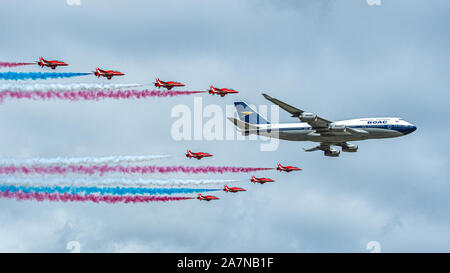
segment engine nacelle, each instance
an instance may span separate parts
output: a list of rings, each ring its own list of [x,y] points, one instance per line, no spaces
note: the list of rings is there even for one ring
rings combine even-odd
[[[316,120],[317,119],[317,115],[316,115],[312,113],[305,113],[305,112],[300,115],[299,114],[299,119],[303,122],[311,122]]]
[[[324,155],[326,156],[333,157],[339,157],[340,151],[335,149],[332,149],[324,151]]]
[[[345,132],[346,128],[346,126],[344,125],[330,125],[329,130],[332,132]]]
[[[342,149],[343,152],[357,152],[358,148],[358,146],[354,144],[348,144],[347,146],[343,146]]]

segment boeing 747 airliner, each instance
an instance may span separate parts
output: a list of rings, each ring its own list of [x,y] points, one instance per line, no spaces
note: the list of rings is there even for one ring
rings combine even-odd
[[[305,141],[320,142],[319,146],[304,150],[308,152],[320,150],[323,151],[325,156],[338,157],[341,152],[331,146],[340,146],[343,152],[357,152],[358,146],[354,144],[348,143],[348,141],[357,141],[369,139],[392,138],[406,135],[416,131],[416,126],[400,118],[366,118],[338,121],[334,122],[323,118],[313,113],[308,113],[269,96],[266,94],[262,94],[265,98],[278,106],[300,120],[300,123],[288,123],[272,124],[262,117],[244,102],[234,102],[240,120],[231,117],[227,118],[237,126],[239,131],[244,135],[254,134],[286,140],[297,141]]]

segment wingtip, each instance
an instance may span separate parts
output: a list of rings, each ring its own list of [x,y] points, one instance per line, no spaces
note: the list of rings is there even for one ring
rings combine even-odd
[[[262,93],[263,97],[267,99],[268,100],[272,99],[273,98],[265,93]]]

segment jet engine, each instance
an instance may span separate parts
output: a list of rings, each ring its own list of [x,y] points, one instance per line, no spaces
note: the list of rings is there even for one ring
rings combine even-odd
[[[339,157],[340,151],[336,149],[330,148],[332,149],[326,150],[325,149],[324,154],[325,156],[334,157]]]
[[[316,120],[317,119],[317,115],[316,115],[312,113],[302,113],[299,117],[299,119],[303,122],[311,122]]]
[[[345,152],[357,152],[358,148],[358,146],[354,144],[347,144],[347,145],[342,147],[342,151]]]
[[[329,130],[332,132],[345,132],[346,128],[346,126],[344,125],[330,125]]]

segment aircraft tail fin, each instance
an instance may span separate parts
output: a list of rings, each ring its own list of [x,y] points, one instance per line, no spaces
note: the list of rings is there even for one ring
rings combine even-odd
[[[247,123],[252,124],[271,124],[267,120],[260,115],[254,110],[244,102],[234,102],[236,110],[237,110],[240,120]]]

